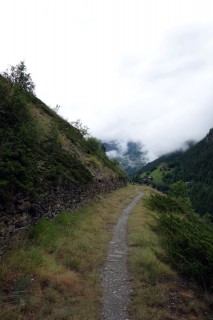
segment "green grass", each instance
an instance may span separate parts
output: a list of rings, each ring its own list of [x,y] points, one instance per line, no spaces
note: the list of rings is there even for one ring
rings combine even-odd
[[[154,170],[151,174],[151,175],[153,178],[153,182],[156,184],[162,184],[163,182],[163,172],[164,171],[160,170],[160,168],[158,168]]]
[[[157,219],[157,213],[146,206],[147,198],[152,194],[158,193],[149,187],[141,187],[145,192],[144,196],[134,209],[129,219],[128,226],[128,242],[130,247],[128,263],[133,291],[129,309],[134,320],[149,320],[172,319],[176,320],[180,319],[180,314],[184,314],[185,319],[209,319],[210,313],[208,305],[210,305],[200,293],[200,290],[195,287],[192,288],[188,282],[185,286],[180,286],[183,281],[177,274],[175,270],[171,267],[167,253],[163,246]],[[170,300],[173,295],[177,297],[177,301]],[[171,305],[174,309],[169,309]]]
[[[168,265],[161,261],[159,257],[165,255],[161,248],[157,234],[152,230],[156,226],[153,214],[144,207],[144,198],[149,192],[147,187],[145,193],[145,194],[139,204],[135,208],[129,220],[128,227],[128,242],[130,247],[129,260],[129,266],[134,294],[131,300],[130,308],[131,314],[135,316],[135,320],[144,319],[151,320],[164,319],[161,317],[162,311],[156,306],[161,306],[164,302],[164,290],[159,284],[161,278],[166,277],[173,277],[174,273]]]
[[[153,179],[152,183],[153,182],[155,184],[162,184],[163,182],[163,172],[159,167],[157,168],[150,173],[145,172],[141,174],[140,173],[140,178],[144,178],[148,176],[151,176]]]
[[[89,156],[86,160],[86,164],[90,166],[91,165],[95,166],[97,168],[101,168],[101,163],[99,159],[96,158],[98,157],[93,156]]]
[[[102,148],[100,142],[94,138],[87,139],[83,137],[82,133],[48,107],[31,93],[22,90],[0,75],[0,148],[1,152],[0,163],[0,199],[1,203],[10,203],[17,193],[27,193],[33,198],[42,197],[44,193],[48,191],[50,187],[60,186],[66,183],[86,184],[94,181],[95,174],[92,174],[89,165],[83,160],[89,158],[90,164],[96,167],[96,172],[104,171],[105,176],[114,176],[126,178],[125,174],[116,164],[109,160]]]
[[[190,200],[187,196],[187,191],[184,183],[179,182],[170,186],[170,191],[167,196],[161,195],[157,195],[151,196],[147,202],[149,208],[154,209],[157,213],[156,219],[163,245],[173,266],[180,272],[187,277],[195,281],[205,289],[211,290],[213,289],[212,276],[213,254],[213,236],[212,238],[213,228],[212,223],[205,218],[202,218],[193,211]]]
[[[145,319],[150,320],[171,319],[176,320],[180,319],[179,314],[183,315],[187,319],[206,319],[210,313],[200,296],[200,291],[193,291],[187,282],[185,286],[179,285],[183,282],[168,263],[168,258],[161,242],[155,212],[145,206],[145,200],[153,190],[147,187],[129,185],[110,194],[97,197],[87,205],[72,214],[62,213],[52,220],[43,219],[34,227],[25,239],[19,241],[13,249],[5,255],[0,267],[0,306],[1,310],[0,319],[5,320],[15,319],[22,320],[32,319],[39,320],[63,319],[68,320],[101,320],[102,295],[100,271],[104,264],[107,255],[108,245],[112,235],[112,229],[122,211],[136,195],[140,189],[146,193],[136,206],[130,216],[128,227],[128,242],[130,247],[128,265],[133,292],[131,297],[130,308],[132,319],[137,320]],[[206,304],[211,304],[213,299],[210,295],[206,295]],[[175,301],[175,312],[168,308],[174,303],[173,296],[178,297]]]
[[[106,195],[98,197],[88,205],[72,214],[62,213],[52,220],[42,219],[31,231],[26,239],[21,241],[9,252],[5,255],[0,268],[1,297],[0,306],[2,311],[0,319],[12,319],[11,314],[16,314],[16,319],[51,319],[80,320],[85,319],[92,320],[101,319],[101,301],[100,270],[105,260],[113,226],[116,222],[120,213],[136,195],[135,186],[129,186]],[[18,296],[13,300],[14,294]],[[22,289],[20,294],[18,288]]]
[[[140,173],[140,178],[143,178],[147,176],[147,173],[145,172],[141,174]]]

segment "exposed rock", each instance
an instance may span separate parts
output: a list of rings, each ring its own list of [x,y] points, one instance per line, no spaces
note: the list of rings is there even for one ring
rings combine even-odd
[[[25,195],[17,194],[14,198],[12,202],[5,207],[0,203],[0,256],[4,253],[6,249],[12,245],[15,236],[21,234],[21,231],[25,230],[36,223],[41,217],[54,218],[59,213],[64,210],[71,212],[98,194],[109,192],[123,186],[126,184],[126,179],[115,177],[111,178],[98,179],[98,181],[86,185],[66,184],[56,188],[53,187],[46,192],[42,200],[38,201]]]

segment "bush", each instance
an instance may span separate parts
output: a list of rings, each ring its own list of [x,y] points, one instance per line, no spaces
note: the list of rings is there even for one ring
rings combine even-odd
[[[174,267],[184,275],[191,279],[193,279],[204,288],[213,289],[213,272],[212,268],[213,264],[213,224],[207,219],[201,217],[194,212],[188,199],[180,183],[177,185],[172,187],[168,196],[160,195],[153,195],[147,200],[147,205],[158,212],[157,219],[159,228],[162,238],[162,242],[167,252],[169,258]]]
[[[91,137],[87,139],[87,145],[89,149],[89,151],[93,152],[91,153],[96,153],[98,151],[102,153],[103,151],[101,147],[101,142],[97,139],[93,137]]]
[[[0,148],[1,152],[0,157],[0,202],[4,203],[9,202],[16,193],[20,192],[34,195],[42,195],[48,189],[50,185],[58,185],[72,181],[76,183],[86,183],[92,181],[93,177],[89,171],[80,160],[75,157],[72,153],[62,147],[60,140],[61,125],[66,129],[65,135],[72,136],[77,141],[76,136],[79,135],[78,130],[74,128],[69,124],[62,120],[51,110],[49,111],[53,121],[44,129],[32,112],[32,95],[26,91],[20,90],[19,86],[15,85],[9,80],[0,75]],[[39,107],[39,101],[36,97],[36,103],[35,108]]]
[[[170,214],[166,213],[158,215],[158,220],[163,239],[163,243],[165,247],[173,265],[181,272],[189,278],[192,278],[198,282],[203,288],[208,288],[212,289],[212,279],[213,274],[212,270],[213,262],[213,245],[212,234],[213,228],[204,220],[196,215],[185,218],[174,213]]]
[[[26,62],[22,61],[17,65],[15,66],[11,66],[10,69],[3,73],[3,76],[8,79],[14,84],[18,86],[18,87],[27,91],[33,93],[35,88],[35,85],[32,80],[31,77],[30,73],[26,73],[27,67],[26,69],[25,63]]]

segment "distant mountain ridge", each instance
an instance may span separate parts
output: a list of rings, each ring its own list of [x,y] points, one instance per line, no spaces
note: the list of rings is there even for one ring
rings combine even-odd
[[[119,142],[114,140],[113,141],[105,142],[103,144],[106,150],[106,152],[109,158],[117,160],[122,168],[126,173],[130,175],[135,173],[136,172],[143,166],[147,164],[146,154],[147,153],[142,150],[142,145],[138,142],[131,141],[127,142],[126,148],[122,148]]]
[[[146,182],[154,186],[163,191],[168,190],[169,185],[180,180],[184,181],[188,184],[189,195],[194,206],[197,212],[201,214],[209,213],[213,214],[213,129],[211,129],[205,138],[195,144],[191,144],[188,150],[184,151],[178,151],[164,155],[143,167],[133,176],[133,180],[141,183]],[[166,166],[162,167],[162,164],[166,164]]]

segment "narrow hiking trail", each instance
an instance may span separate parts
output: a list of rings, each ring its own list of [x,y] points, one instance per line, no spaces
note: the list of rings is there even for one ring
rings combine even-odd
[[[126,233],[127,223],[129,215],[134,207],[140,199],[144,193],[140,192],[132,201],[128,206],[128,207],[123,210],[115,227],[114,227],[112,240],[109,245],[107,261],[102,272],[103,303],[103,320],[129,320],[129,315],[127,309],[129,297],[131,290],[130,284],[128,279],[127,264],[127,257],[128,247],[126,243]]]

